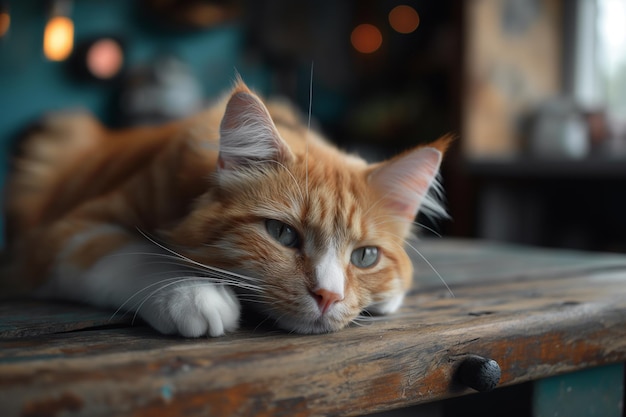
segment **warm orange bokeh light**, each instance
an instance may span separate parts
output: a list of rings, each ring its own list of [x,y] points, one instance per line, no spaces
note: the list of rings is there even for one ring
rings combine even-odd
[[[369,24],[360,24],[352,30],[351,39],[351,43],[356,50],[362,53],[372,53],[379,49],[382,43],[382,35],[380,31],[376,26]]]
[[[91,46],[87,53],[86,60],[86,65],[93,76],[100,79],[108,79],[117,75],[122,67],[124,58],[123,50],[117,42],[111,39],[105,38],[97,41]]]
[[[45,27],[44,36],[44,43],[43,47],[46,58],[53,61],[61,61],[67,59],[71,53],[73,48],[74,34],[74,25],[71,19],[63,16],[57,16],[50,19]]]
[[[418,28],[420,21],[419,15],[415,9],[406,5],[400,5],[392,9],[388,16],[391,27],[396,31],[403,34],[410,34]]]
[[[0,12],[0,38],[4,37],[8,32],[10,27],[11,20],[10,18],[10,14],[6,12]]]

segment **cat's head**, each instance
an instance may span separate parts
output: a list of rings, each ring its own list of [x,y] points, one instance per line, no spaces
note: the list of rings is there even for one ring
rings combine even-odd
[[[275,122],[262,101],[240,83],[233,91],[221,122],[219,153],[209,190],[198,202],[194,210],[172,233],[173,241],[187,248],[184,252],[200,263],[229,271],[232,275],[206,271],[207,275],[234,284],[242,299],[274,320],[279,327],[302,333],[318,333],[338,330],[350,323],[364,310],[376,313],[389,313],[397,309],[411,284],[413,269],[404,247],[415,216],[421,207],[441,215],[444,211],[428,193],[435,180],[442,156],[450,140],[444,137],[433,144],[404,153],[386,162],[370,165],[357,157],[346,155],[326,143],[303,125]]]

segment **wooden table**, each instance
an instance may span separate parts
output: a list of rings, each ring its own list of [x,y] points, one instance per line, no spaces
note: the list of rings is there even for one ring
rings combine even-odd
[[[0,304],[0,416],[94,416],[117,415],[150,416],[201,416],[270,415],[301,416],[359,415],[425,403],[474,392],[454,380],[458,365],[471,354],[497,360],[502,370],[501,387],[610,364],[619,377],[612,399],[615,416],[622,416],[618,402],[623,400],[623,364],[626,359],[626,256],[547,250],[472,241],[439,239],[423,241],[415,245],[446,280],[456,296],[452,298],[426,263],[416,255],[417,285],[396,315],[331,334],[303,336],[250,325],[224,338],[193,340],[162,336],[141,325],[130,326],[127,318],[110,319],[111,313],[74,305],[28,301],[7,301]]]

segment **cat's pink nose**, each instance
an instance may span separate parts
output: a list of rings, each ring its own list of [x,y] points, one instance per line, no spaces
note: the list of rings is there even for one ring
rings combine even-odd
[[[312,291],[312,294],[317,303],[321,313],[325,314],[330,307],[335,303],[343,299],[341,295],[331,291],[322,288]]]

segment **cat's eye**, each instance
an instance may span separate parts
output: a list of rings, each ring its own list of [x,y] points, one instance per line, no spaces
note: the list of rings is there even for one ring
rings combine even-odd
[[[268,219],[265,223],[267,231],[274,239],[282,245],[287,247],[294,248],[300,246],[300,238],[296,230],[291,226],[281,221],[272,219]]]
[[[366,247],[361,247],[354,250],[351,255],[351,263],[359,268],[369,268],[377,264],[380,256],[378,248],[373,246],[364,246]]]

